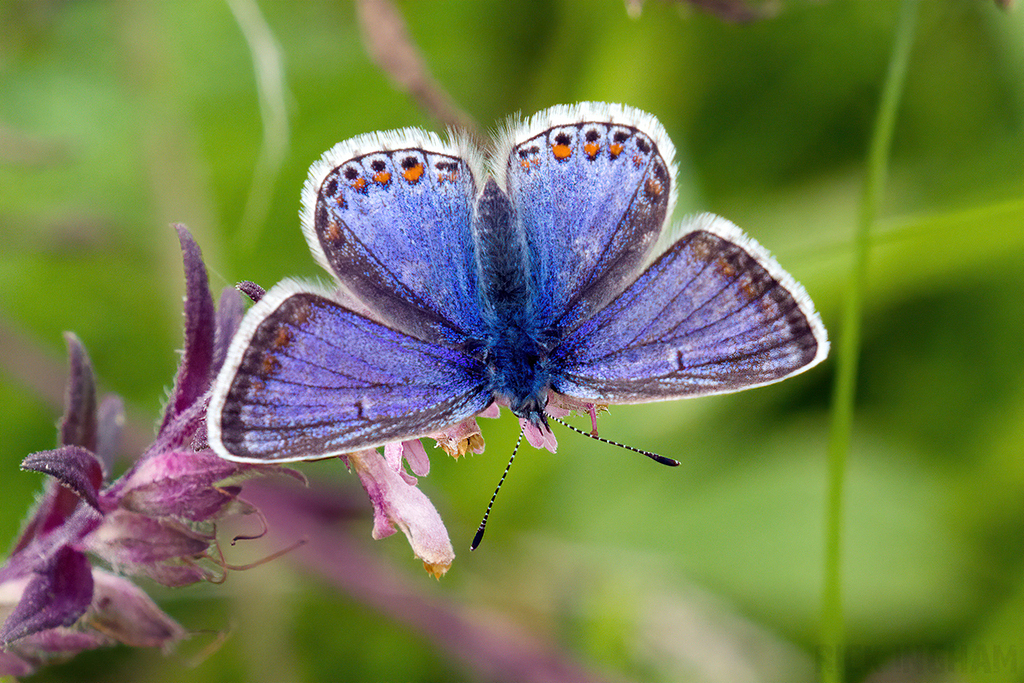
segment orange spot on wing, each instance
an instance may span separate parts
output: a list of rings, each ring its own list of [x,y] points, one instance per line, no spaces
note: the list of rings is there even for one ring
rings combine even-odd
[[[411,183],[417,182],[424,173],[424,165],[419,163],[402,171],[402,175],[405,180]]]
[[[716,264],[720,272],[727,277],[731,277],[735,276],[736,272],[735,268],[730,264],[722,257],[719,257]]]
[[[292,332],[286,327],[279,327],[273,343],[276,348],[280,348],[288,345],[292,339]]]
[[[375,174],[373,178],[374,181],[380,184],[386,185],[390,181],[391,175],[388,171],[382,171]]]
[[[280,368],[280,362],[272,355],[268,353],[264,355],[261,368],[263,376],[267,376],[270,375]]]
[[[614,143],[609,146],[609,151],[613,159],[620,155],[624,148],[622,144],[618,143]]]
[[[557,144],[552,146],[552,151],[556,159],[563,160],[568,158],[571,156],[572,152],[571,148],[567,145],[561,144]]]
[[[335,222],[331,222],[328,228],[327,235],[330,240],[335,242],[341,239],[341,233],[337,223]]]
[[[646,195],[653,197],[657,197],[661,195],[663,187],[659,182],[652,178],[648,178],[645,185]]]
[[[596,157],[601,147],[596,143],[586,143],[584,146],[584,150],[588,157],[592,159]]]
[[[351,187],[357,190],[361,190],[365,188],[366,184],[366,179],[361,177],[351,183]]]
[[[752,282],[748,279],[744,279],[740,284],[740,288],[743,294],[747,299],[751,301],[757,298],[758,294],[753,287]]]

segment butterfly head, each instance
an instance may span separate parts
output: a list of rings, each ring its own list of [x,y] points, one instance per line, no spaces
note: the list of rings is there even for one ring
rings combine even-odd
[[[487,363],[491,378],[491,390],[494,396],[506,400],[509,408],[513,414],[547,431],[547,419],[545,411],[550,383],[550,373],[548,368],[547,355],[537,350],[533,353],[512,352],[512,345],[499,343],[490,347],[487,357]]]
[[[527,397],[518,402],[518,404],[510,404],[510,409],[517,417],[525,419],[543,431],[549,431],[548,418],[545,409],[547,400],[546,389],[543,396],[533,395]]]

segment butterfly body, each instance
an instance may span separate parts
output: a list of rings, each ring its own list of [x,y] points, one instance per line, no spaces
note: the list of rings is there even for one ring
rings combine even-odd
[[[552,341],[539,326],[528,270],[528,246],[516,224],[511,202],[492,178],[487,183],[478,201],[474,220],[480,285],[479,299],[486,330],[485,342],[482,351],[488,372],[489,390],[494,398],[506,400],[513,413],[538,425],[546,425],[544,414],[550,382],[548,358]]]
[[[548,110],[508,129],[493,152],[490,178],[483,157],[463,141],[448,142],[414,129],[362,136],[337,145],[312,167],[303,195],[304,232],[316,259],[335,277],[333,288],[287,281],[274,288],[248,312],[210,398],[210,444],[222,457],[249,462],[273,462],[323,457],[434,434],[497,403],[546,431],[546,406],[552,394],[592,403],[632,403],[720,393],[774,382],[821,362],[829,348],[824,328],[804,290],[758,245],[726,220],[706,213],[675,229],[666,227],[675,199],[674,149],[660,125],[651,115],[615,105],[585,103]]]

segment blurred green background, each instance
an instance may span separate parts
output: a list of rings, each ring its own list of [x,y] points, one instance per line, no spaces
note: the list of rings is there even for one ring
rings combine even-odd
[[[53,447],[62,377],[32,372],[25,349],[41,354],[44,367],[64,367],[62,330],[75,330],[91,354],[103,387],[126,397],[134,423],[153,424],[173,377],[181,341],[182,266],[171,222],[187,223],[204,251],[215,291],[246,278],[268,286],[287,276],[322,277],[300,234],[297,199],[309,165],[337,141],[362,132],[406,126],[442,127],[369,58],[352,4],[342,2],[74,2],[25,0],[0,3],[0,314],[4,345],[0,350],[0,539],[13,539],[42,481],[17,467],[27,453]],[[854,438],[846,486],[843,579],[852,680],[1024,680],[1024,116],[1024,11],[965,1],[922,3],[870,262]],[[602,435],[682,460],[675,470],[559,430],[559,453],[523,450],[501,492],[482,548],[470,555],[467,546],[515,440],[515,420],[482,421],[488,452],[456,462],[432,450],[432,473],[419,483],[446,520],[458,557],[439,583],[423,574],[401,535],[370,544],[370,505],[351,527],[403,582],[433,601],[498,615],[595,672],[615,679],[657,681],[814,681],[824,555],[827,433],[834,360],[790,381],[742,394],[614,410],[600,422]],[[649,2],[634,19],[620,1],[397,3],[439,86],[488,132],[510,115],[581,100],[623,101],[660,118],[680,153],[679,214],[708,210],[727,216],[767,247],[808,290],[837,340],[866,155],[898,9],[894,2],[780,2],[771,18],[740,26],[673,2]],[[230,576],[224,585],[164,590],[142,583],[195,636],[173,656],[124,648],[89,654],[45,670],[33,680],[473,680],[481,676],[456,649],[440,649],[418,629],[381,615],[356,593],[341,593],[284,560]],[[335,462],[301,467],[363,495],[356,479]]]

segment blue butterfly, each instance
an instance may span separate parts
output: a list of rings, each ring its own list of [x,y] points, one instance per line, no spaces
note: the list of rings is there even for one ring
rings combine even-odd
[[[581,403],[626,404],[729,392],[775,382],[816,365],[829,349],[825,329],[804,289],[761,247],[728,221],[706,213],[668,230],[676,195],[674,147],[654,116],[617,104],[583,103],[554,107],[505,128],[489,161],[466,140],[445,141],[418,128],[367,134],[338,144],[313,165],[303,192],[302,228],[315,258],[335,277],[335,287],[323,287],[287,280],[272,288],[246,315],[215,384],[209,409],[209,442],[218,455],[235,461],[267,463],[322,458],[430,435],[482,412],[497,400],[536,428],[546,431],[548,397],[561,395]]]

